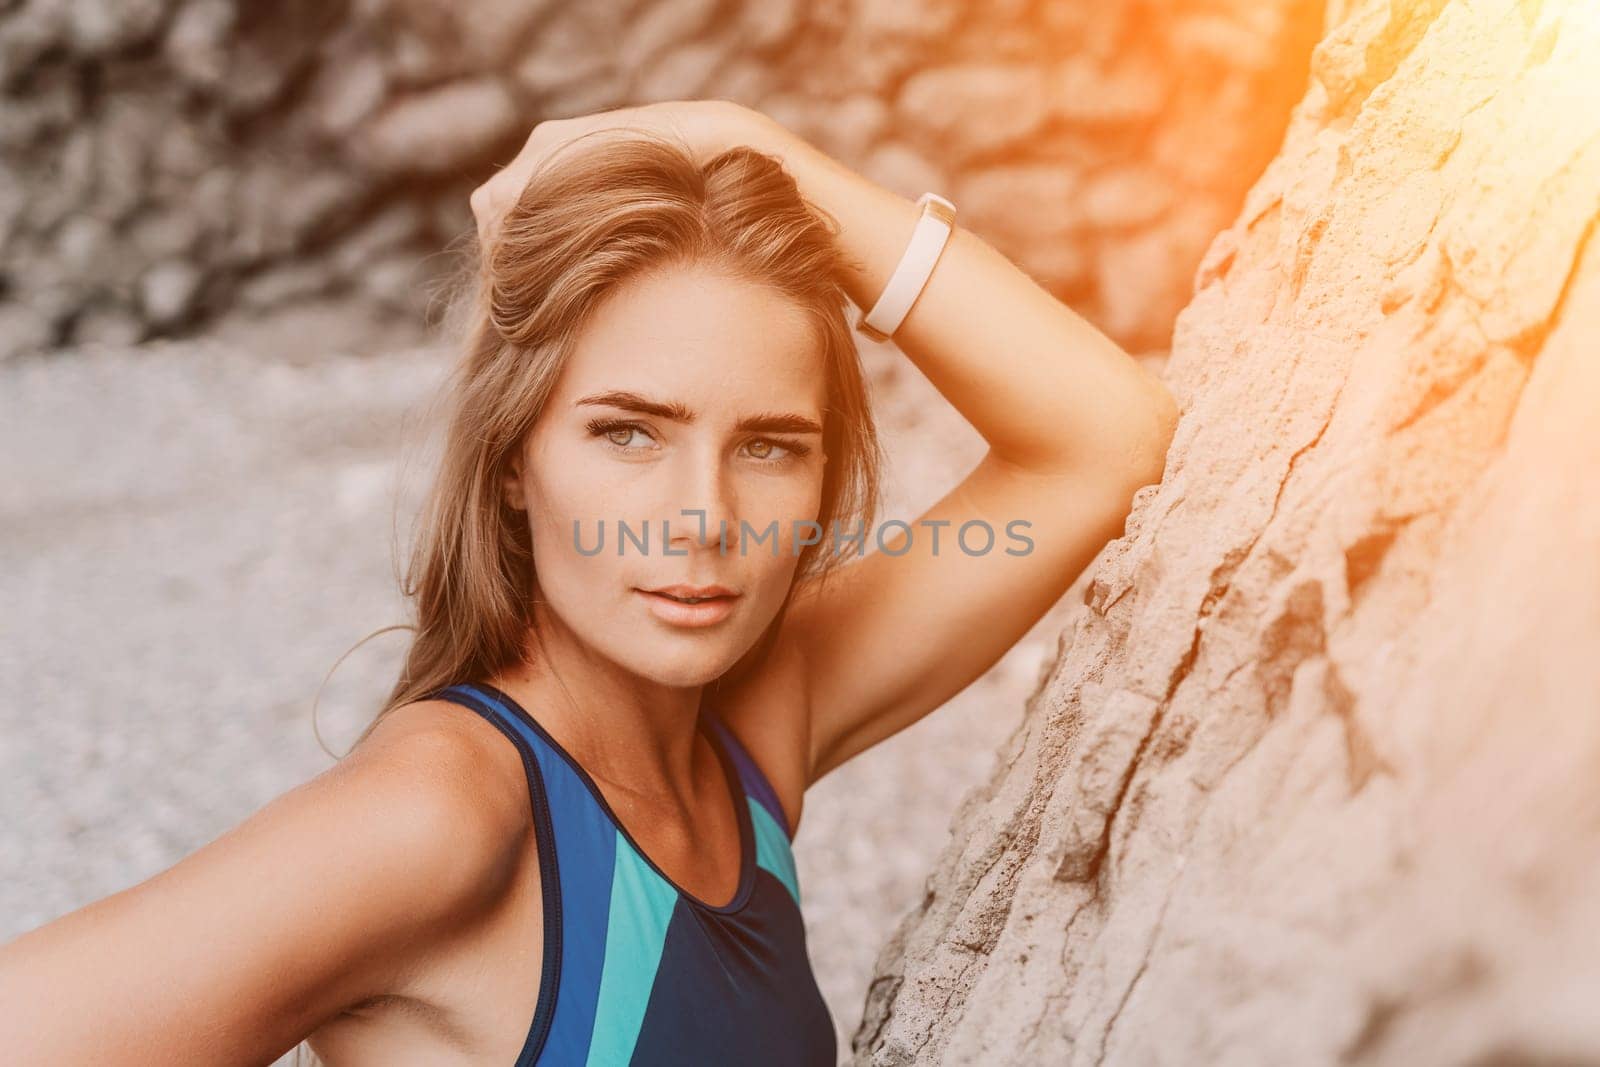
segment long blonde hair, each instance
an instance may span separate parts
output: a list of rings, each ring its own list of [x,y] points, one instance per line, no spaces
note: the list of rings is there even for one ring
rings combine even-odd
[[[446,387],[448,422],[440,465],[424,505],[402,589],[415,611],[412,641],[397,682],[356,743],[367,736],[385,713],[453,684],[490,675],[523,660],[532,626],[531,595],[536,575],[526,518],[503,501],[501,486],[509,461],[541,413],[590,310],[621,283],[647,270],[691,263],[710,263],[733,275],[776,288],[806,310],[822,343],[827,384],[823,447],[827,456],[817,522],[825,536],[800,552],[794,583],[824,578],[848,557],[832,549],[835,530],[871,529],[879,502],[882,454],[870,408],[868,387],[847,315],[837,221],[804,199],[779,160],[748,147],[733,147],[700,164],[687,147],[661,134],[608,132],[574,139],[543,162],[503,221],[489,249],[476,248],[464,298],[463,348]],[[759,641],[719,682],[725,683],[757,665],[769,649],[788,606],[788,599]]]

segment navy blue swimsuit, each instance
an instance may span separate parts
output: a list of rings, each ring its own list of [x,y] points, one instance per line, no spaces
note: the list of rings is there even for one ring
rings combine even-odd
[[[739,883],[731,902],[713,907],[678,887],[634,843],[587,772],[511,696],[485,683],[451,686],[430,696],[466,706],[491,721],[520,750],[529,785],[542,878],[545,945],[541,988],[517,1067],[759,1063],[767,1067],[835,1067],[837,1047],[832,1019],[811,971],[788,824],[772,786],[727,726],[713,712],[702,710],[699,721],[718,756],[737,808],[741,851]]]

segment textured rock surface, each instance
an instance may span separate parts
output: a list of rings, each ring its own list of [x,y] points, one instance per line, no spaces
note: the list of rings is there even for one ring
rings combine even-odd
[[[1600,357],[1600,243],[1592,239],[1600,206],[1600,18],[1589,3],[1352,3],[1314,53],[1312,80],[1282,147],[1232,226],[1212,242],[1177,328],[1167,374],[1186,410],[1162,485],[1142,490],[1126,531],[1080,579],[1082,599],[994,779],[966,800],[924,898],[882,953],[857,1043],[857,1063],[1568,1063],[1600,1061],[1600,676]]]
[[[533,122],[651,100],[719,96],[765,110],[838,157],[910,197],[932,188],[954,196],[969,224],[1134,351],[1163,350],[1205,242],[1234,215],[1245,188],[1275,150],[1320,24],[1316,0],[1265,0],[1218,9],[1206,0],[1174,0],[1157,15],[1131,1],[1099,5],[852,0],[807,5],[776,0],[597,0],[573,5],[513,0],[314,0],[252,5],[229,0],[25,0],[0,6],[0,357],[83,341],[125,342],[182,332],[222,313],[253,314],[314,297],[367,303],[382,317],[425,317],[441,248],[470,231],[466,192],[512,155]]]

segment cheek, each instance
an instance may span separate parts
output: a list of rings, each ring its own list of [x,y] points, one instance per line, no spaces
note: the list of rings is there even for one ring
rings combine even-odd
[[[576,476],[575,469],[555,470],[538,478],[529,490],[531,497],[530,519],[538,536],[561,532],[570,543],[572,536],[574,520],[585,530],[590,530],[601,517],[608,517],[608,501],[615,498],[597,481]]]
[[[606,482],[603,471],[581,463],[581,457],[550,450],[536,457],[526,489],[529,507],[527,513],[539,583],[553,595],[559,591],[583,592],[600,588],[598,581],[615,569],[615,551],[594,552],[603,519],[608,543],[613,536],[619,490]]]
[[[822,480],[820,472],[808,470],[786,475],[752,474],[745,478],[739,489],[740,509],[751,525],[777,520],[786,524],[817,518],[821,497]]]
[[[804,548],[802,541],[816,540],[819,533],[807,523],[818,521],[821,493],[821,478],[773,479],[759,491],[746,494],[741,510],[747,528],[739,531],[743,537],[743,565],[750,581],[760,583],[766,600],[781,601],[799,564],[799,554]],[[829,532],[824,525],[820,533],[823,544],[828,542]]]

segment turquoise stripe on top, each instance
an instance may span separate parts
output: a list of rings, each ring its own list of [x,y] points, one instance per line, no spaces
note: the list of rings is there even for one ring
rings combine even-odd
[[[800,892],[796,868],[788,837],[766,807],[755,799],[747,797],[757,842],[757,865],[771,872],[783,883],[798,907],[800,903]]]
[[[667,928],[679,898],[676,889],[655,873],[619,833],[617,838],[604,959],[586,1067],[609,1067],[628,1063],[633,1054],[660,961]]]

